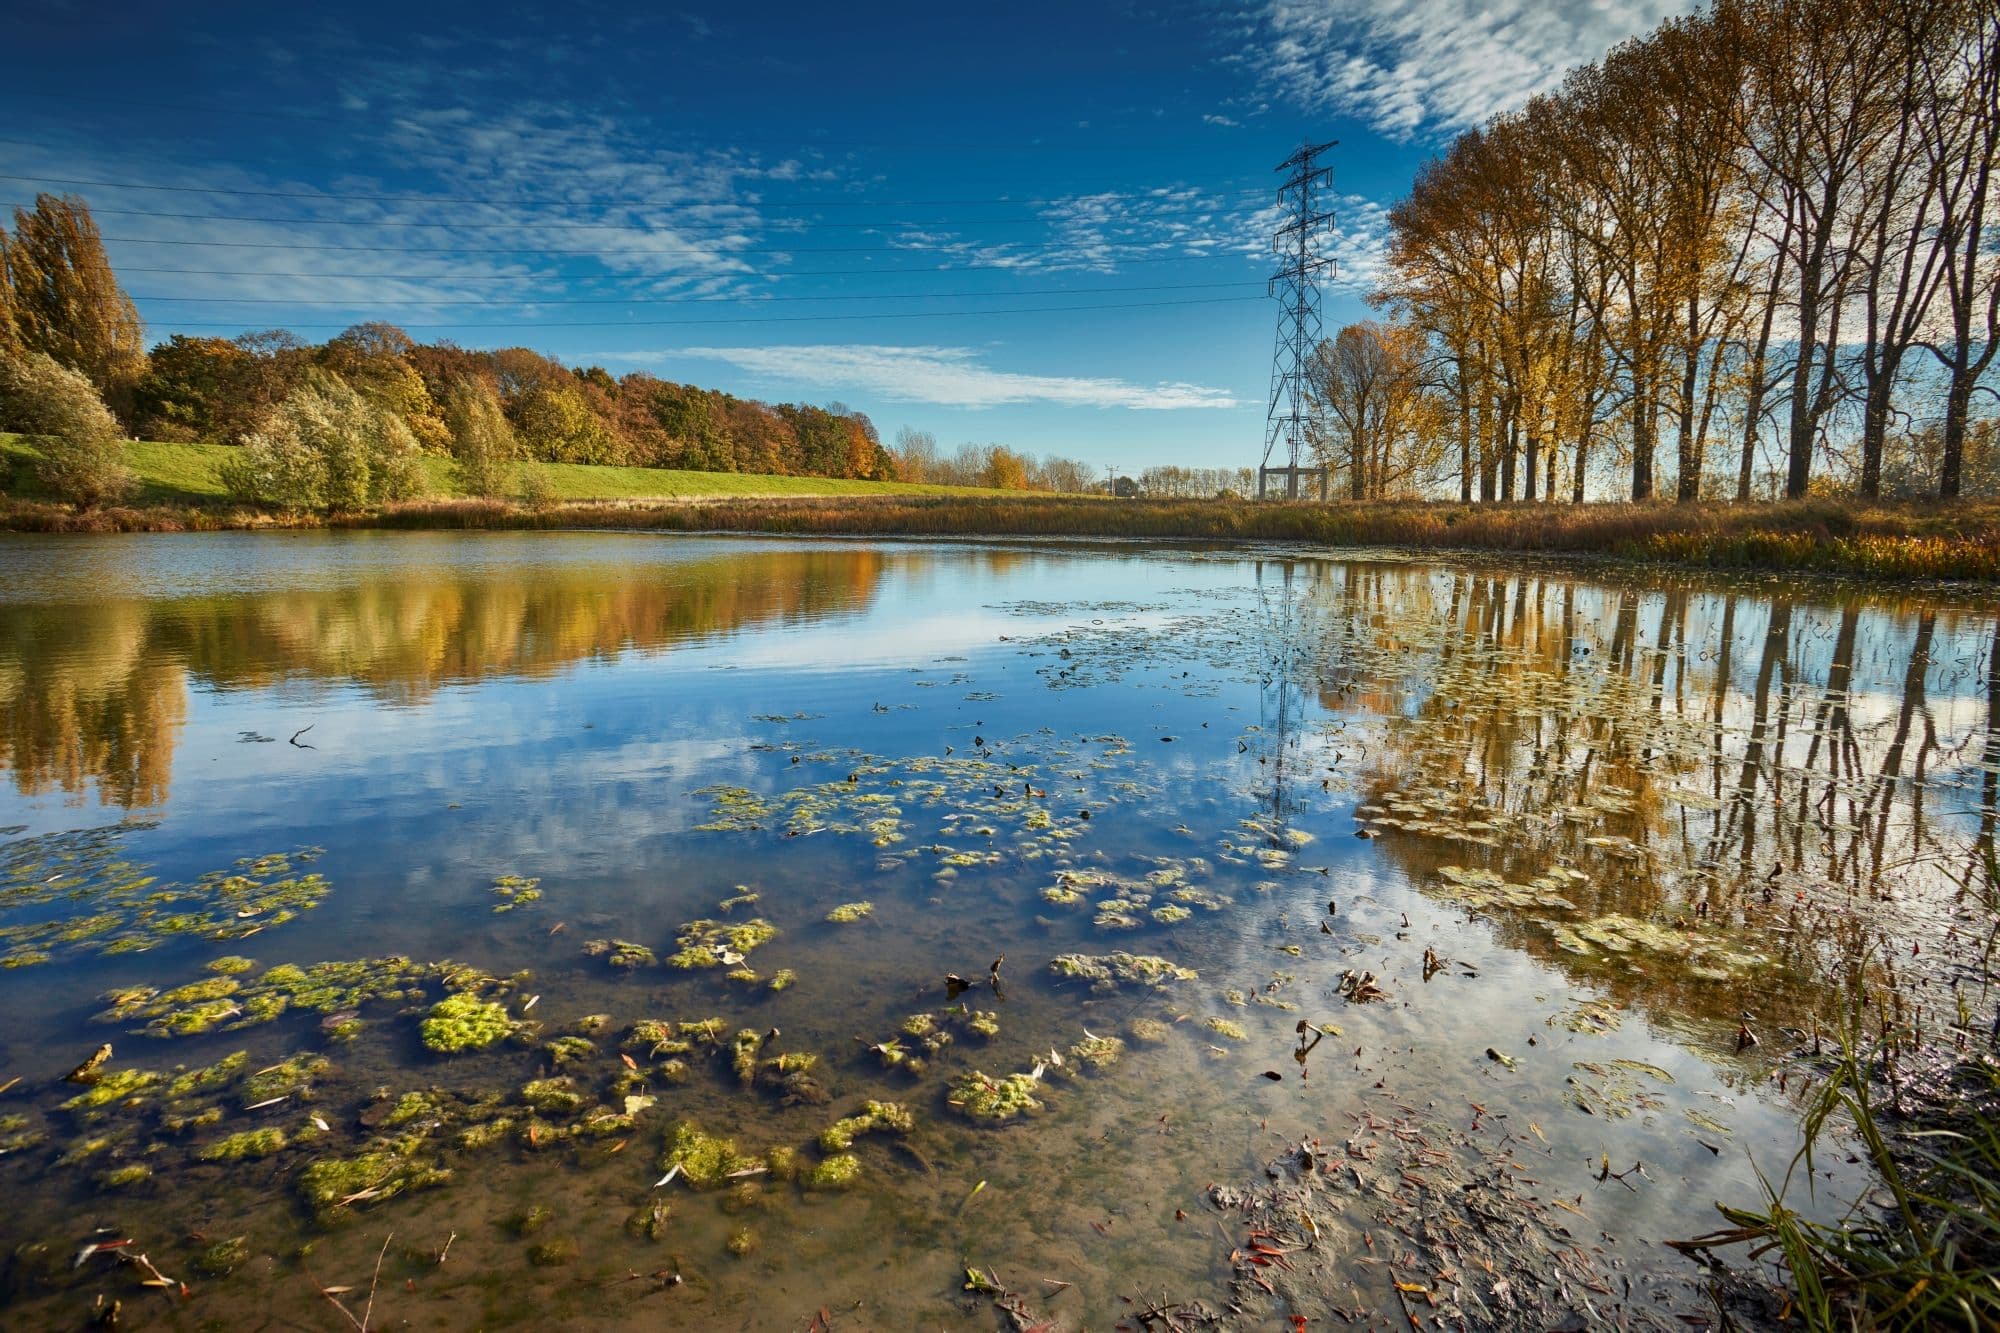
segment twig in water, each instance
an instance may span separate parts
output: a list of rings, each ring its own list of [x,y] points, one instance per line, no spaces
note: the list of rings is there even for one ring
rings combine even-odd
[[[312,730],[316,723],[310,724],[296,732],[289,739],[289,744],[302,749],[317,749],[314,745],[301,743],[299,737]]]
[[[371,1283],[368,1298],[360,1325],[362,1333],[367,1333],[368,1325],[372,1317],[372,1307],[379,1281],[380,1269],[389,1244],[393,1237],[393,1231],[386,1235],[378,1257]]]

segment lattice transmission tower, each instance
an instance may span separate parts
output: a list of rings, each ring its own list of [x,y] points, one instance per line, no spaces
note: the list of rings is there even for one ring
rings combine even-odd
[[[1274,352],[1265,447],[1258,475],[1258,498],[1265,497],[1270,476],[1284,477],[1286,498],[1297,499],[1302,475],[1316,475],[1322,500],[1326,500],[1329,478],[1325,467],[1301,465],[1319,429],[1318,411],[1312,400],[1308,378],[1313,357],[1322,335],[1319,275],[1333,272],[1334,260],[1320,251],[1335,213],[1317,201],[1330,182],[1332,167],[1318,165],[1317,156],[1338,145],[1336,140],[1318,144],[1306,143],[1275,169],[1289,175],[1278,191],[1279,202],[1289,205],[1289,220],[1274,233],[1273,246],[1284,264],[1269,280],[1268,291],[1281,302]],[[1285,464],[1274,468],[1270,461],[1282,445]]]

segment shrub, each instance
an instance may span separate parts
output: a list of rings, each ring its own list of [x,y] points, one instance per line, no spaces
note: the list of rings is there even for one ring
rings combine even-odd
[[[483,380],[465,379],[453,384],[447,395],[445,416],[452,435],[452,452],[457,461],[461,486],[468,494],[495,499],[505,495],[512,462],[518,452],[514,433],[493,390]]]
[[[546,465],[538,464],[525,464],[520,467],[518,475],[518,493],[522,504],[531,509],[539,511],[551,507],[556,499],[552,477]]]
[[[117,423],[88,379],[39,352],[17,362],[0,363],[0,390],[4,390],[9,416],[34,440],[40,457],[33,467],[39,482],[56,496],[89,510],[130,493],[135,481],[126,466]]]
[[[290,510],[359,510],[385,501],[410,498],[421,490],[420,449],[410,428],[395,414],[368,402],[337,377],[321,376],[288,394],[221,470],[224,483],[237,497]]]

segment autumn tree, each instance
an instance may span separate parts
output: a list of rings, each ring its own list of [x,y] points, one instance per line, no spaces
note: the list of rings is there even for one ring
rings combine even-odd
[[[6,245],[11,336],[25,352],[40,352],[83,374],[112,405],[123,406],[144,370],[143,329],[133,303],[118,284],[86,203],[74,195],[38,194],[34,210],[15,209],[13,235]]]
[[[1939,282],[1940,332],[1922,343],[1946,373],[1937,493],[1949,499],[1965,492],[1968,429],[1972,394],[2000,351],[2000,221],[2000,201],[1993,197],[2000,160],[2000,4],[1964,5],[1953,25],[1952,40],[1936,40],[1919,48],[1917,77],[1926,105],[1937,111],[1918,123],[1923,153],[1937,183],[1936,234],[1943,261]]]
[[[1342,327],[1334,339],[1320,343],[1310,369],[1312,397],[1329,418],[1333,428],[1314,444],[1319,463],[1345,475],[1347,493],[1352,500],[1381,499],[1429,479],[1437,464],[1435,404],[1426,390],[1426,348],[1422,332],[1411,325],[1367,321]]]
[[[469,377],[456,381],[447,391],[444,414],[450,433],[462,488],[474,495],[492,498],[504,495],[519,446],[493,387],[482,379]]]
[[[0,361],[0,399],[4,399],[5,417],[31,439],[39,453],[33,468],[38,481],[54,495],[88,509],[121,498],[133,488],[133,477],[124,465],[119,426],[89,379],[43,352],[31,352],[21,357]]]

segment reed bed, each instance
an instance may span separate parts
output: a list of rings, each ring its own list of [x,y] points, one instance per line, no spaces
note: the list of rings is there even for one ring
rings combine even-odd
[[[1416,550],[1538,551],[1604,555],[1683,566],[1837,573],[1870,577],[2000,581],[2000,503],[1873,503],[1825,499],[1763,505],[1352,503],[1132,500],[1026,495],[1020,497],[895,495],[822,497],[742,497],[570,502],[534,507],[494,500],[431,499],[348,515],[280,515],[240,506],[160,506],[79,512],[54,504],[16,499],[0,506],[0,530],[49,532],[197,531],[273,527],[344,527],[517,530],[583,528],[838,535],[1117,538],[1216,542],[1275,541],[1332,547],[1392,547]]]

